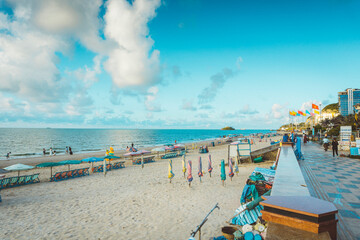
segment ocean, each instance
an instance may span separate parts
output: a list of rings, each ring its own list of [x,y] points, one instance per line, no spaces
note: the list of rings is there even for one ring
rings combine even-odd
[[[64,154],[66,146],[70,146],[74,153],[100,151],[107,149],[111,146],[116,150],[122,150],[134,143],[135,147],[139,148],[151,146],[162,145],[175,142],[180,143],[185,143],[218,138],[218,137],[231,134],[241,134],[245,136],[258,133],[270,133],[272,130],[238,130],[228,131],[222,130],[172,129],[161,129],[157,130],[153,129],[51,129],[38,129],[4,128],[0,128],[0,160],[6,159],[6,154],[11,151],[11,158],[18,158],[36,156],[41,156],[43,147],[48,151],[51,146],[58,154]]]

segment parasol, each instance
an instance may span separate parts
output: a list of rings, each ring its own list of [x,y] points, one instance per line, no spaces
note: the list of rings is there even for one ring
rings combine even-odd
[[[225,165],[224,160],[221,160],[221,177],[223,187],[225,183],[224,181],[226,180]]]
[[[232,182],[232,178],[234,175],[233,168],[232,159],[229,159],[228,166],[229,164],[229,176]]]
[[[186,164],[185,155],[183,155],[182,164],[183,168],[182,169],[184,176],[185,179],[185,174],[187,169],[186,168]]]
[[[190,159],[188,162],[187,168],[188,174],[187,179],[189,183],[189,188],[191,185],[191,183],[193,179],[192,174],[192,164]]]
[[[199,160],[198,171],[198,175],[200,179],[200,183],[201,181],[201,177],[203,176],[202,167],[202,161],[200,156],[199,155]]]
[[[211,178],[211,173],[213,169],[212,167],[211,156],[209,153],[208,164],[208,171],[210,175]]]
[[[169,170],[168,177],[170,180],[170,184],[172,179],[175,175],[172,170],[172,161],[173,160],[169,159]]]
[[[5,170],[12,171],[18,171],[18,177],[20,173],[20,171],[27,170],[35,168],[32,166],[21,164],[15,164],[4,168]]]

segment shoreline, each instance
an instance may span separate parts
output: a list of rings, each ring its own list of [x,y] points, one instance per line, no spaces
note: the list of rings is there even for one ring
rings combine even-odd
[[[33,155],[22,157],[12,158],[8,159],[0,160],[0,168],[3,168],[13,164],[18,164],[18,163],[35,166],[35,165],[46,162],[54,162],[68,160],[81,160],[85,158],[92,157],[105,157],[105,150],[100,151],[82,152],[75,153],[72,155],[67,154],[51,155]],[[215,142],[215,146],[226,144],[226,140],[230,139],[233,141],[240,137],[232,137],[228,138],[221,138],[208,139],[197,141],[180,142],[176,144],[181,144],[186,145],[187,149],[191,148],[195,145],[197,147],[204,145],[210,146],[211,142]],[[121,157],[121,161],[126,159],[123,155],[127,152],[124,150],[114,149],[115,153],[114,155]],[[159,144],[140,148],[134,147],[141,151],[141,149],[151,151],[151,149],[164,145]],[[146,156],[152,156],[150,155],[158,156],[158,153],[152,153],[150,154],[146,154]],[[258,139],[258,136],[254,136],[255,139]],[[163,152],[159,154],[163,156]],[[248,137],[247,135],[243,137]]]

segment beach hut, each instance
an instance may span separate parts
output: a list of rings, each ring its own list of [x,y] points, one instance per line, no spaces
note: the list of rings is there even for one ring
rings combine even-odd
[[[20,171],[33,169],[35,167],[31,166],[22,164],[15,164],[4,168],[5,170],[12,171],[18,171],[18,176],[20,175]]]

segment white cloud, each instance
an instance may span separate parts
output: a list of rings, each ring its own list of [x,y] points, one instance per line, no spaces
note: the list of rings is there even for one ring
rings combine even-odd
[[[195,111],[198,109],[192,104],[194,104],[194,100],[192,99],[189,100],[183,99],[183,103],[181,107],[181,109],[191,111]]]
[[[204,88],[202,91],[198,96],[199,104],[206,104],[210,102],[214,101],[218,91],[223,87],[227,79],[228,79],[234,76],[234,72],[230,69],[229,68],[225,68],[220,72],[215,74],[210,77],[211,82],[209,87]]]
[[[71,87],[69,81],[60,77],[60,73],[56,65],[58,58],[55,53],[68,50],[69,45],[64,41],[58,37],[46,34],[32,27],[29,23],[29,9],[23,6],[16,8],[14,20],[10,20],[9,16],[2,25],[7,31],[0,32],[0,91],[9,92],[35,102],[54,102],[59,101],[67,97],[67,93]],[[4,19],[4,15],[2,15],[1,19]]]
[[[159,91],[157,87],[150,87],[147,92],[148,93],[145,97],[145,106],[148,111],[155,112],[161,112],[161,106],[154,103],[154,102],[156,99],[158,91]]]
[[[279,104],[273,104],[271,111],[271,114],[273,118],[278,119],[282,118],[282,117],[286,116],[284,112],[285,110],[284,106],[283,106]]]
[[[109,72],[115,85],[119,87],[141,87],[154,85],[160,81],[160,53],[157,49],[152,50],[154,42],[150,36],[147,24],[156,14],[156,10],[161,4],[161,0],[136,0],[131,4],[125,0],[109,0],[107,4],[107,11],[104,18],[106,23],[104,33],[107,39],[116,42],[117,46],[111,50],[108,56],[108,60],[104,64],[105,69]]]

